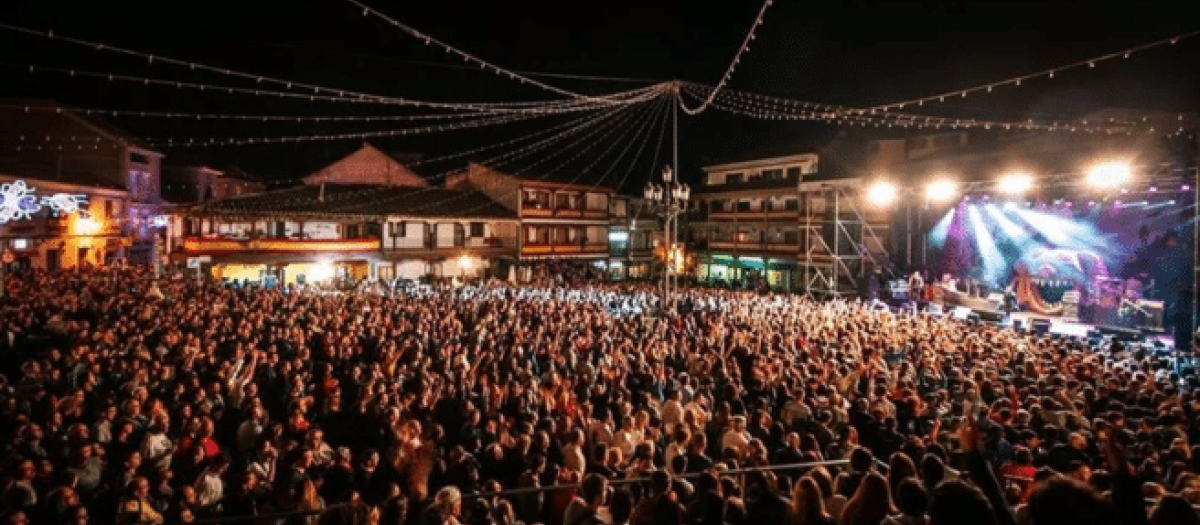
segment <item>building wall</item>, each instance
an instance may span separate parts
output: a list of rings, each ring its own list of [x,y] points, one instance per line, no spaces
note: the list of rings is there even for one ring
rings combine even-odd
[[[124,217],[128,205],[126,193],[122,191],[63,183],[55,181],[41,181],[0,174],[0,184],[23,180],[34,190],[37,199],[59,193],[84,196],[87,200],[82,213],[55,214],[45,205],[29,219],[20,219],[0,225],[0,251],[11,250],[16,258],[40,269],[49,269],[50,264],[57,261],[57,269],[73,268],[80,264],[104,265],[110,257],[125,257],[130,240],[131,225]]]

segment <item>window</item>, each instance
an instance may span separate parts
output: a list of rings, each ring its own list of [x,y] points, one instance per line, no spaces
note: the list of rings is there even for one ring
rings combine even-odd
[[[741,173],[733,173],[727,175],[726,180],[727,185],[738,185],[742,183],[744,179],[744,175]]]
[[[130,153],[129,157],[130,163],[142,164],[144,165],[149,164],[149,160],[147,156],[139,153]]]
[[[799,243],[799,232],[795,230],[786,230],[783,235],[784,243],[791,245],[795,245]]]
[[[485,236],[485,224],[482,222],[471,222],[469,226],[470,228],[470,237],[475,238],[481,238]]]
[[[738,201],[736,211],[741,212],[747,212],[751,210],[751,202],[748,200],[742,200]]]
[[[783,169],[769,169],[762,172],[762,178],[766,180],[780,180],[783,176]]]
[[[401,237],[405,236],[405,222],[401,221],[402,222],[393,222],[389,223],[389,237]]]
[[[356,224],[352,225],[344,225],[344,238],[352,239],[359,237],[359,225]]]
[[[12,248],[15,250],[26,250],[28,247],[28,239],[14,239],[12,242]]]
[[[783,209],[787,211],[798,211],[798,199],[786,199],[784,203]]]
[[[104,200],[104,213],[106,218],[113,218],[113,200]]]
[[[801,174],[801,167],[787,167],[786,177],[790,179],[793,178],[798,178]]]

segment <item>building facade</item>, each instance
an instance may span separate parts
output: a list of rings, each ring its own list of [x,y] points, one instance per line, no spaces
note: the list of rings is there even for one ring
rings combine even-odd
[[[519,220],[516,213],[472,189],[455,190],[432,186],[393,157],[369,144],[305,178],[303,185],[293,188],[225,198],[180,208],[177,214],[180,225],[177,257],[217,278],[285,283],[305,283],[338,277],[356,279],[418,279],[426,277],[467,278],[494,276],[504,278],[518,255]]]
[[[887,228],[887,218],[866,208],[859,197],[861,177],[820,172],[817,154],[810,153],[706,166],[703,185],[694,190],[688,218],[689,251],[695,259],[695,276],[697,281],[739,287],[764,286],[778,290],[842,295],[854,293],[862,280],[885,254],[881,233]]]
[[[612,190],[604,187],[555,182],[542,179],[523,178],[501,172],[480,164],[471,163],[465,171],[448,177],[446,183],[447,188],[463,191],[472,190],[485,194],[497,203],[514,212],[520,220],[520,231],[518,236],[519,256],[522,261],[549,259],[577,259],[590,261],[605,260],[609,257],[610,204],[613,194]]]
[[[101,190],[122,192],[120,197],[115,194],[103,200],[122,203],[119,214],[106,218],[106,223],[119,228],[129,241],[121,256],[131,262],[143,264],[157,263],[157,249],[163,233],[160,218],[163,212],[161,193],[161,166],[163,155],[126,133],[82,111],[45,100],[0,99],[0,143],[9,145],[0,150],[0,172],[16,177],[36,179],[43,185],[54,183],[88,189],[85,193],[99,195]]]
[[[86,266],[97,266],[111,264],[126,258],[128,249],[133,245],[133,229],[127,215],[130,202],[129,194],[124,190],[43,180],[0,173],[0,187],[7,193],[23,188],[29,189],[28,198],[37,203],[37,210],[27,216],[18,217],[0,223],[0,252],[17,267],[50,271]],[[59,204],[51,205],[47,198],[58,200]],[[63,208],[64,198],[72,203]]]
[[[655,250],[664,242],[663,233],[659,218],[651,211],[646,201],[642,198],[617,195],[613,195],[610,207],[609,246],[609,258],[605,261],[597,261],[597,265],[605,269],[609,280],[635,280],[653,278],[661,269],[661,264],[657,264]]]

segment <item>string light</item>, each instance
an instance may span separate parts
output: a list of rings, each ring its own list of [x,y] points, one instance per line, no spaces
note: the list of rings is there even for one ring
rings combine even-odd
[[[448,53],[457,54],[466,62],[473,62],[477,64],[483,69],[490,69],[497,74],[526,83],[562,95],[578,99],[593,100],[602,100],[604,97],[593,97],[562,89],[525,76],[513,71],[502,68],[473,55],[469,54],[400,22],[357,0],[344,0],[363,9],[364,16],[373,15],[428,45],[435,45],[441,47]]]
[[[537,106],[545,103],[539,102],[490,103],[442,103],[383,96],[338,88],[328,87],[208,65],[202,63],[155,55],[130,49],[103,44],[79,38],[57,35],[52,31],[42,31],[0,22],[0,29],[27,35],[45,38],[100,50],[149,60],[152,57],[160,63],[219,74],[284,87],[289,90],[294,89],[310,90],[313,97],[323,94],[332,99],[355,99],[360,101],[445,109],[464,108],[470,109]],[[581,97],[584,101],[594,104],[618,103],[623,92],[604,95]],[[150,79],[143,79],[148,84]],[[30,66],[31,71],[36,67]]]
[[[502,165],[532,155],[584,130],[598,125],[614,117],[627,114],[629,106],[610,109],[598,116],[585,117],[574,121],[571,128],[561,133],[524,146],[518,149],[494,156],[481,162],[485,164],[494,164]],[[360,191],[342,195],[351,204],[342,208],[335,208],[330,211],[339,212],[361,206],[361,199],[368,198],[373,194],[384,192],[387,188],[372,187]],[[414,192],[375,201],[379,205],[402,197],[418,195],[439,188],[431,186]],[[252,214],[273,213],[294,213],[273,208],[265,210],[257,208],[248,212]],[[460,170],[451,170],[429,177],[433,180],[447,176]],[[315,201],[315,197],[310,199],[297,199],[292,203],[300,203]],[[580,138],[580,141],[590,138],[596,131],[592,131]],[[442,157],[443,159],[462,155],[458,154]],[[429,162],[442,159],[429,159]]]
[[[726,86],[732,77],[735,66],[740,62],[742,55],[748,52],[749,42],[755,39],[755,33],[762,24],[766,11],[773,4],[772,0],[766,0],[763,4],[759,11],[755,22],[751,27],[729,66],[718,82],[715,89],[695,108],[689,108],[682,103],[682,98],[676,99],[680,104],[680,108],[686,113],[690,115],[696,115],[705,111],[712,102],[718,92]]]
[[[1173,45],[1182,40],[1200,35],[1200,31],[1193,31],[1172,37],[1151,42],[1116,52],[1106,54],[1056,67],[1003,80],[953,91],[920,97],[898,102],[891,102],[867,108],[886,111],[891,107],[903,104],[916,104],[921,105],[925,102],[944,102],[946,96],[961,93],[964,98],[967,93],[984,92],[991,92],[992,88],[1008,85],[1019,86],[1025,80],[1045,77],[1049,79],[1055,78],[1056,73],[1085,67],[1090,69],[1095,68],[1098,63],[1115,59],[1119,57],[1128,59],[1132,54],[1167,45]]]

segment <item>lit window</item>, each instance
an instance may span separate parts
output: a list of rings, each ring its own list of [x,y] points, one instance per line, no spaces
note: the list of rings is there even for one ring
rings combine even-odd
[[[24,250],[28,248],[28,239],[15,239],[11,242],[13,242],[13,249],[18,250]]]

